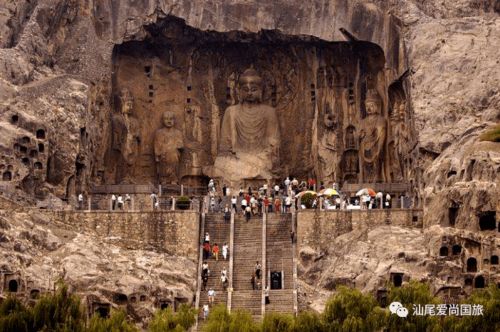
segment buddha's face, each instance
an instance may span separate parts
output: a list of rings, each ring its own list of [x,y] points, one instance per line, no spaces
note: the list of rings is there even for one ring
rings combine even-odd
[[[375,101],[369,100],[365,102],[365,106],[367,114],[367,116],[371,116],[378,115],[379,111],[378,112],[379,107],[378,103]]]
[[[168,128],[172,128],[174,126],[175,122],[174,114],[172,112],[168,112],[168,111],[163,113],[162,120],[164,127]]]
[[[260,78],[256,77],[245,77],[240,80],[240,84],[239,89],[240,95],[243,102],[252,103],[257,103],[261,102],[262,98],[262,91]]]
[[[123,100],[123,113],[126,114],[131,114],[133,109],[133,100],[131,99],[127,99]]]

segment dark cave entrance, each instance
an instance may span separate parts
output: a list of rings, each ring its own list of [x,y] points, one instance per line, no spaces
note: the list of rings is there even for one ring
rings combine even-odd
[[[484,231],[487,230],[495,230],[496,228],[496,211],[484,211],[479,214],[479,222],[480,230]]]
[[[8,290],[9,292],[13,292],[13,293],[18,291],[18,284],[17,280],[10,280],[8,284]]]
[[[467,272],[477,272],[477,260],[473,257],[471,257],[467,259],[467,264],[466,262],[467,268]]]

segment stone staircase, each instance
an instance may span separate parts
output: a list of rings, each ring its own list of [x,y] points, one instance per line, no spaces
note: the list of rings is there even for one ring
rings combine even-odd
[[[278,290],[270,289],[270,304],[266,305],[266,312],[294,313],[294,296],[293,291],[294,287],[293,272],[293,247],[290,234],[292,230],[292,217],[291,213],[281,214],[268,213],[266,225],[266,263],[268,284],[271,285],[270,274],[275,271],[282,272],[283,288]]]
[[[227,260],[224,260],[222,256],[222,247],[225,242],[229,245],[230,237],[230,223],[225,223],[223,217],[223,213],[207,213],[205,216],[205,232],[210,233],[210,245],[217,243],[220,249],[219,260],[216,262],[214,255],[207,260],[210,272],[206,290],[200,292],[199,305],[200,310],[199,319],[200,324],[203,324],[203,318],[202,309],[204,304],[208,304],[208,291],[212,286],[216,293],[215,300],[215,305],[223,303],[223,304],[227,304],[227,291],[224,291],[220,280],[221,270],[225,267],[228,272],[228,277],[231,278],[231,274],[229,268],[229,260],[230,252]],[[201,234],[200,243],[203,243],[204,234]]]
[[[241,213],[235,215],[234,229],[234,252],[233,289],[231,310],[243,309],[248,310],[256,320],[262,317],[262,290],[252,290],[251,279],[257,260],[262,264],[262,217],[258,216],[253,217],[247,222]]]

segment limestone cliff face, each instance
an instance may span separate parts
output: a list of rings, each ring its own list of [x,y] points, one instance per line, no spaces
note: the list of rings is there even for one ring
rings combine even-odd
[[[146,0],[130,2],[123,1],[43,0],[33,1],[11,0],[0,3],[0,157],[1,189],[8,194],[37,205],[62,204],[61,199],[73,199],[76,192],[87,186],[103,162],[103,156],[110,138],[109,119],[112,109],[111,77],[113,72],[112,53],[116,44],[146,38],[146,28],[169,15],[184,20],[187,25],[202,30],[254,32],[264,29],[278,29],[288,35],[310,35],[329,41],[344,39],[339,29],[344,28],[356,37],[379,45],[384,52],[390,77],[397,78],[410,67],[411,101],[418,138],[412,172],[420,201],[416,203],[424,209],[424,234],[406,233],[408,251],[416,250],[415,261],[426,262],[436,258],[438,248],[448,233],[463,243],[469,241],[480,230],[479,219],[487,213],[495,212],[497,223],[500,210],[500,143],[480,142],[478,136],[488,127],[500,121],[500,69],[498,56],[500,28],[498,1],[489,0],[403,1],[243,1],[160,1]],[[331,286],[329,280],[346,277],[360,281],[366,290],[372,290],[375,280],[386,273],[390,264],[398,261],[413,279],[433,279],[436,285],[441,284],[432,268],[416,267],[386,253],[392,247],[374,244],[380,233],[372,231],[358,241],[350,241],[357,236],[346,234],[332,243],[327,264],[322,262],[308,264],[304,282],[314,273],[321,274],[322,285],[327,291]],[[88,247],[90,260],[81,262],[93,268],[96,275],[107,275],[103,267],[110,259],[96,249],[100,244],[82,234],[71,234],[72,240],[62,243],[56,239],[44,249],[33,246],[1,263],[12,269],[23,269],[30,261],[41,269],[27,269],[25,273],[32,276],[44,269],[50,270],[42,278],[67,272],[67,278],[76,284],[83,282],[86,273],[55,254],[43,257],[43,250],[79,255],[80,247]],[[342,258],[333,248],[342,244],[349,241],[349,252],[375,256],[360,264],[350,264],[357,256]],[[499,252],[498,233],[488,232],[483,235],[495,239],[486,253],[471,247],[468,253],[480,259]],[[19,231],[32,228],[27,216],[15,222]],[[2,245],[6,253],[15,250],[14,245]],[[137,261],[143,253],[129,253]]]

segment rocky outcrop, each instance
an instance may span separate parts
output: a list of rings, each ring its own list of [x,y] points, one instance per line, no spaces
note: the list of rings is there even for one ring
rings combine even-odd
[[[146,322],[153,312],[163,304],[174,305],[184,302],[191,303],[194,295],[195,286],[196,264],[188,259],[150,251],[126,249],[116,245],[113,238],[100,238],[82,233],[78,233],[66,225],[47,219],[33,210],[12,212],[0,211],[0,266],[5,279],[12,275],[18,283],[18,293],[26,294],[27,299],[34,290],[42,293],[53,289],[55,283],[62,278],[72,289],[83,296],[90,310],[97,304],[105,304],[111,307],[132,308],[126,311],[138,322]],[[2,284],[2,290],[6,291],[6,286]]]

